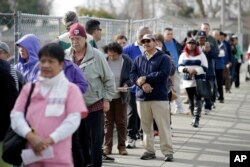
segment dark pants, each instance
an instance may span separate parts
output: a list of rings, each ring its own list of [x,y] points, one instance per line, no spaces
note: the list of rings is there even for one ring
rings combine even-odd
[[[197,95],[196,88],[197,87],[189,87],[191,88],[186,88],[187,96],[188,94],[189,103],[189,107],[191,111],[192,115],[197,116],[195,117],[200,117],[201,113],[202,107],[201,97]]]
[[[240,71],[241,63],[236,62],[235,69],[235,77],[234,75],[235,79],[235,86],[237,89],[240,85]]]
[[[216,90],[215,83],[215,76],[207,76],[206,78],[209,82],[212,89],[212,97],[210,98],[204,98],[205,103],[204,108],[207,109],[211,110],[212,108],[212,106],[215,101],[215,88]]]
[[[140,121],[137,110],[136,104],[136,100],[135,93],[130,92],[130,100],[128,105],[127,122],[127,134],[129,139],[133,139],[135,140],[137,139],[136,135],[138,134],[140,127]]]
[[[88,134],[86,127],[86,124],[84,119],[82,119],[79,127],[75,133],[73,134],[72,139],[72,149],[73,155],[74,167],[86,167],[89,162],[90,164],[90,161],[89,148],[85,146],[88,146],[88,138],[87,134]]]
[[[219,95],[218,100],[224,100],[223,84],[223,73],[224,69],[216,69],[216,74],[217,88]]]
[[[223,75],[224,77],[225,87],[226,91],[230,91],[231,85],[230,73],[230,69],[226,67],[225,68],[223,71]]]
[[[99,111],[90,112],[87,118],[86,119],[86,123],[88,134],[84,134],[87,135],[89,140],[88,141],[89,144],[84,146],[84,148],[89,148],[90,158],[90,162],[88,165],[88,167],[101,167],[102,165],[102,152],[103,154],[102,147],[104,135],[104,115],[103,110],[97,110]],[[83,143],[86,144],[88,143]]]

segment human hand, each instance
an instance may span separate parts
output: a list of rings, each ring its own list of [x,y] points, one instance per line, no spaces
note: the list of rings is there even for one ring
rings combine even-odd
[[[153,89],[150,84],[146,83],[142,85],[142,88],[145,93],[151,93]]]
[[[145,82],[146,81],[146,77],[144,76],[142,76],[138,78],[136,82],[138,86],[142,86]]]
[[[103,110],[104,112],[108,112],[110,109],[110,102],[106,100],[104,100],[103,103]]]
[[[45,140],[33,131],[31,132],[29,132],[26,137],[26,138],[31,145],[33,150],[34,151],[36,155],[40,156],[42,151],[46,149],[48,146],[48,144],[44,141]]]

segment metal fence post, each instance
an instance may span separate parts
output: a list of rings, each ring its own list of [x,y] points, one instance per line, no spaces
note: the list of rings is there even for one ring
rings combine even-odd
[[[14,15],[14,37],[15,35],[14,48],[15,48],[14,51],[14,57],[15,55],[14,61],[15,65],[17,63],[18,55],[18,49],[16,45],[15,44],[18,40],[20,37],[20,29],[19,25],[21,12],[19,11],[16,12],[15,10]]]

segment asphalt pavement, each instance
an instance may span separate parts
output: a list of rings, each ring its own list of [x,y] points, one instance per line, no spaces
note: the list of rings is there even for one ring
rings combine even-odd
[[[250,151],[250,82],[245,82],[245,64],[241,70],[241,84],[239,89],[232,86],[231,93],[225,93],[225,103],[221,103],[217,102],[214,109],[206,116],[203,111],[199,127],[195,128],[190,125],[191,121],[191,115],[177,114],[173,115],[172,117],[174,156],[174,162],[165,162],[159,147],[159,138],[155,137],[156,159],[150,160],[141,160],[140,157],[144,150],[139,140],[136,143],[136,148],[132,149],[127,149],[129,155],[123,156],[118,154],[117,145],[117,138],[115,134],[114,139],[114,144],[111,156],[115,158],[115,162],[111,163],[103,163],[103,167],[229,167],[229,153],[233,150],[246,150]],[[188,105],[184,103],[184,108],[188,111]]]

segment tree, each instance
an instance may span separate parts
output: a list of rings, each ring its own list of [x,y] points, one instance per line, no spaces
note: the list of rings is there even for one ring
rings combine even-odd
[[[6,25],[9,29],[14,23],[13,16],[11,15],[7,15],[7,14],[5,15],[0,15],[0,25]],[[3,13],[11,13],[10,6],[11,5],[7,2],[9,1],[4,0],[0,0],[0,12]]]
[[[17,0],[17,2],[16,6],[17,10],[23,12],[21,13],[26,13],[39,14],[48,15],[51,8],[51,7],[53,0],[52,1],[42,0]]]
[[[102,18],[106,18],[113,19],[117,18],[116,15],[113,14],[108,12],[102,8],[98,9],[99,10],[95,9],[90,9],[83,7],[78,6],[77,8],[76,6],[76,10],[79,16],[88,16],[93,17],[91,16]]]

